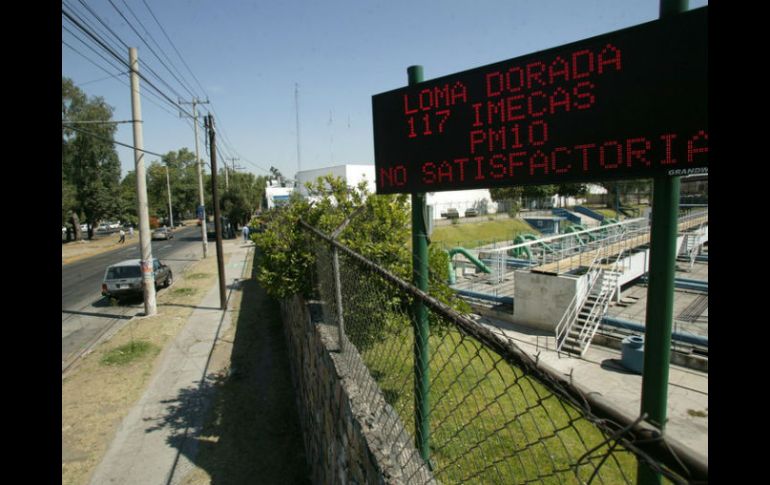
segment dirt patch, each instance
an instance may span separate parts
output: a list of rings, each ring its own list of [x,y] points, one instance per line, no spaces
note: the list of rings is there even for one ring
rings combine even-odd
[[[162,349],[178,333],[208,290],[217,282],[217,257],[210,257],[194,264],[183,274],[177,277],[172,289],[178,285],[195,291],[188,295],[177,295],[167,290],[159,292],[157,298],[158,315],[133,319],[110,340],[86,355],[73,371],[62,381],[62,485],[79,485],[88,483],[95,468],[102,459],[122,420],[143,393],[163,354],[148,354],[120,367],[103,365],[100,361],[110,351],[133,341],[143,341]],[[188,279],[186,274],[196,274],[196,279]],[[225,262],[230,258],[226,251]]]

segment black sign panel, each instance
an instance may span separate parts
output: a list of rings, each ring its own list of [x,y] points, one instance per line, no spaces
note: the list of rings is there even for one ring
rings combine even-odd
[[[707,74],[707,22],[708,6],[667,18],[373,96],[374,141],[377,193],[428,192],[538,184],[553,184],[708,172]]]

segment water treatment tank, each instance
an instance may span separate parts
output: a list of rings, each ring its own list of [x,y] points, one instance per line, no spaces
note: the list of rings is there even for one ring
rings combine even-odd
[[[630,336],[622,339],[622,353],[621,364],[627,369],[638,374],[643,374],[644,338],[641,336]]]

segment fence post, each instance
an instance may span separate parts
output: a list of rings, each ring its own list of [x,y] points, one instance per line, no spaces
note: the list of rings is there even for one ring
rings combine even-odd
[[[342,300],[342,295],[339,268],[339,260],[337,246],[332,246],[332,261],[335,286],[335,291],[337,311],[338,337],[338,350],[340,353],[344,352],[345,339],[343,311]]]
[[[413,308],[415,333],[414,338],[415,392],[415,434],[416,446],[426,464],[430,465],[429,439],[429,330],[427,310],[424,304],[416,298]],[[412,205],[413,281],[415,286],[422,291],[427,292],[428,288],[428,254],[427,225],[425,219],[426,197],[425,193],[412,193],[411,197]],[[409,86],[423,82],[423,68],[419,65],[407,67],[408,81]]]
[[[338,250],[336,246],[332,244],[332,261],[335,290],[335,297],[337,309],[338,339],[338,350],[340,353],[344,352],[345,346],[345,338],[341,282],[339,268],[339,261]],[[363,210],[364,206],[358,206],[330,235],[331,239],[336,242],[339,236],[352,220],[356,216]]]

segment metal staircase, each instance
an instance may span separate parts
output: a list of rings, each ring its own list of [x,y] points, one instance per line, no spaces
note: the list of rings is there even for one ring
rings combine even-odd
[[[588,349],[602,319],[606,314],[610,299],[617,290],[617,283],[620,273],[615,271],[601,270],[601,274],[597,278],[596,290],[588,294],[584,303],[578,312],[575,320],[564,337],[558,350],[583,356]]]
[[[583,356],[588,349],[602,319],[606,314],[610,299],[618,290],[618,280],[622,273],[618,266],[623,254],[622,251],[615,259],[612,269],[604,269],[597,263],[602,259],[598,258],[591,264],[587,273],[588,277],[588,289],[581,300],[576,295],[562,319],[556,327],[557,352],[566,352]]]
[[[686,256],[689,261],[689,269],[692,270],[696,259],[700,251],[704,241],[703,238],[705,232],[703,228],[704,224],[699,224],[697,229],[688,233],[685,239],[685,252]]]

